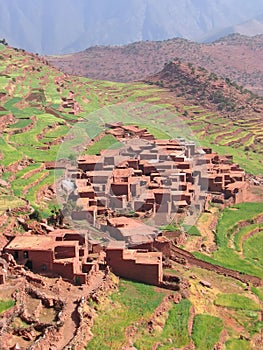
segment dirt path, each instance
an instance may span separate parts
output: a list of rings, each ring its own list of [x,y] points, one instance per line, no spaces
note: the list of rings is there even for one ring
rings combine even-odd
[[[80,322],[77,310],[78,305],[78,301],[80,298],[89,296],[92,292],[98,289],[103,283],[104,273],[103,271],[99,271],[94,277],[89,284],[81,287],[73,286],[67,289],[66,294],[64,290],[66,303],[65,314],[65,321],[61,329],[61,337],[59,341],[55,344],[58,349],[67,349],[67,346],[74,337]]]
[[[211,208],[209,213],[206,212],[202,214],[198,220],[196,225],[201,234],[201,238],[200,236],[190,236],[184,246],[184,249],[191,252],[195,251],[199,251],[202,250],[208,252],[214,251],[216,247],[216,245],[214,241],[214,235],[213,231],[215,230],[217,223],[217,208]]]

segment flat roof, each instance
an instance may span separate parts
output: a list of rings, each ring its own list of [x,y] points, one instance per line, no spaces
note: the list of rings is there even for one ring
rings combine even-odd
[[[41,235],[30,235],[16,236],[6,247],[6,249],[17,250],[27,250],[32,251],[37,250],[41,251],[46,250],[52,250],[57,246],[74,246],[78,245],[78,241],[56,241],[56,235],[52,234],[54,235],[47,236]]]
[[[54,246],[55,240],[55,236],[31,235],[24,235],[22,236],[16,236],[6,247],[7,249],[20,250],[22,249],[27,250],[27,249],[32,250],[39,250],[50,249]]]
[[[119,249],[124,249],[125,247],[125,242],[123,241],[109,241],[109,242],[106,248],[107,249],[111,250],[112,248],[112,250]]]
[[[138,250],[132,249],[127,249],[123,251],[123,258],[126,259],[135,259],[136,261],[136,263],[141,264],[147,263],[148,264],[159,264],[162,260],[162,253],[160,252],[149,252],[145,251],[143,252]]]
[[[116,168],[114,169],[113,170],[113,177],[127,177],[131,176],[134,172],[134,169],[132,168],[126,168],[122,169],[120,168]]]
[[[141,221],[126,217],[122,216],[120,217],[113,218],[107,219],[107,220],[111,226],[113,226],[118,227],[119,225],[124,226],[134,226],[132,227],[138,226],[144,224]]]
[[[101,160],[102,160],[102,157],[101,156],[93,155],[83,155],[79,157],[77,161],[79,162],[77,163],[88,163],[86,164],[91,163],[96,163]]]
[[[237,182],[231,183],[230,184],[225,187],[230,190],[243,188],[246,187],[246,182],[238,181]]]

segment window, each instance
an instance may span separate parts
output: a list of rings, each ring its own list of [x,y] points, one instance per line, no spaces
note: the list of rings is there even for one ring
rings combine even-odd
[[[42,271],[46,271],[47,269],[47,268],[46,264],[43,264],[42,267]]]
[[[28,258],[28,251],[24,251],[23,253],[23,257],[26,258]]]

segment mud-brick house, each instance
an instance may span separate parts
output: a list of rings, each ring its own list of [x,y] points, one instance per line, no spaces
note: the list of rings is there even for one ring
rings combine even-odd
[[[129,249],[125,249],[121,242],[113,242],[106,248],[106,262],[110,267],[113,273],[121,277],[157,286],[161,284],[163,278],[162,259],[162,252],[150,252],[145,250]]]
[[[226,187],[225,194],[226,199],[233,198],[233,202],[236,204],[244,202],[247,192],[248,188],[248,184],[245,182],[240,181],[236,181],[236,182],[231,183]]]
[[[5,246],[4,251],[11,254],[12,254],[17,263],[26,266],[33,272],[52,276],[58,275],[73,282],[81,284],[85,284],[87,280],[87,273],[89,269],[86,263],[87,261],[88,248],[86,238],[80,234],[63,230],[57,230],[48,235],[26,235],[14,237],[12,241]]]
[[[129,245],[139,244],[153,241],[154,238],[158,236],[159,230],[154,227],[146,225],[142,221],[131,218],[124,217],[120,216],[122,217],[110,218],[107,219],[107,225],[101,225],[101,230],[109,232],[112,237],[120,241],[125,241]]]
[[[78,169],[80,169],[84,172],[88,171],[101,170],[103,169],[103,160],[101,156],[93,155],[83,155],[79,157],[77,161],[78,165]]]

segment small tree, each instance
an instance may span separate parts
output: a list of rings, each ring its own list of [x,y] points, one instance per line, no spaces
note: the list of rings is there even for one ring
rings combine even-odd
[[[35,208],[33,213],[30,214],[29,217],[31,220],[35,220],[39,222],[43,219],[42,218],[40,211],[36,208]]]
[[[6,46],[8,45],[8,44],[5,38],[4,38],[0,40],[0,44],[2,44]]]

